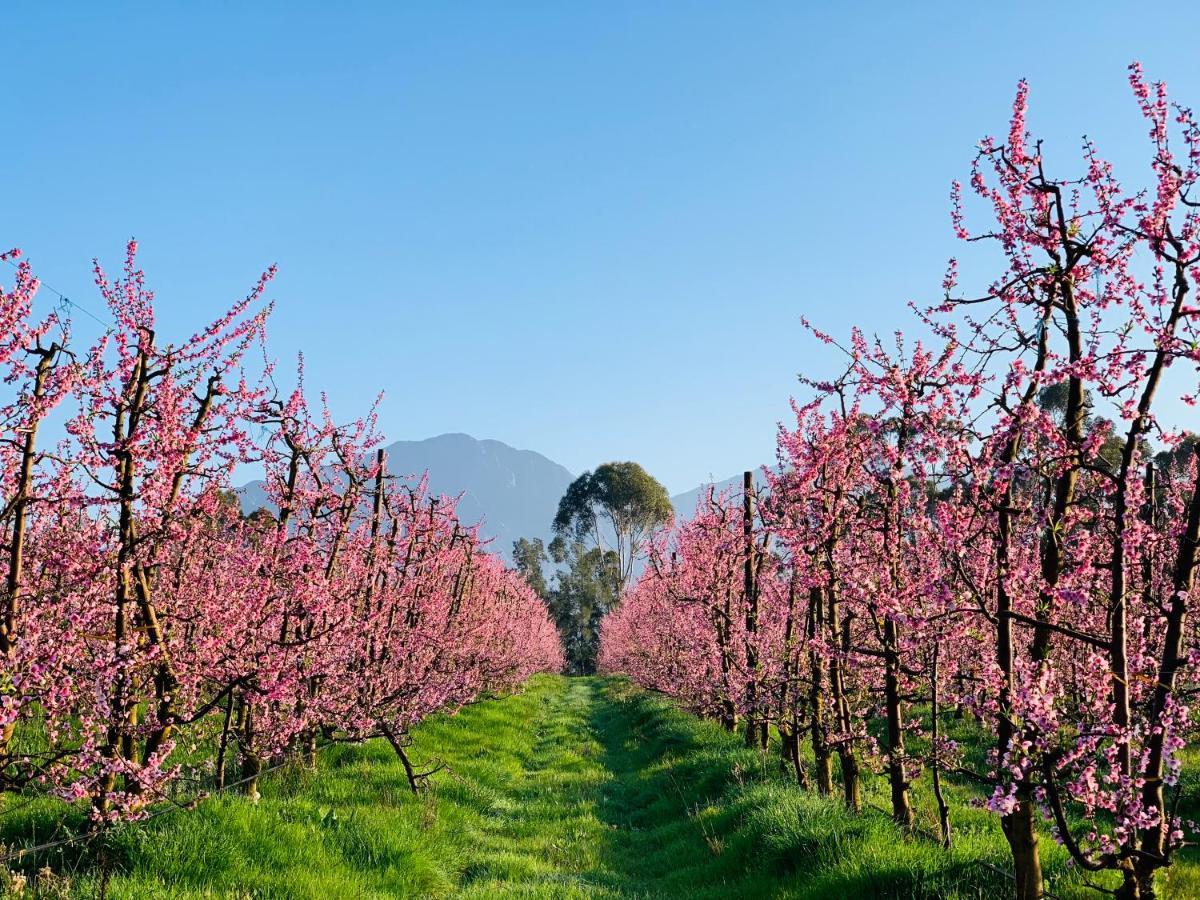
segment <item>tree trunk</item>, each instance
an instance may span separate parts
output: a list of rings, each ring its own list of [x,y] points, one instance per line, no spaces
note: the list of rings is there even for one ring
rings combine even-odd
[[[248,696],[243,695],[240,713],[239,744],[241,759],[241,792],[255,802],[259,799],[258,779],[262,769],[261,760],[254,747],[255,739],[253,715],[253,703]]]
[[[223,790],[225,786],[226,775],[225,771],[228,742],[231,727],[233,711],[235,703],[233,690],[228,695],[224,717],[218,745],[218,751],[215,763],[215,785],[217,790]]]
[[[1156,722],[1161,720],[1175,691],[1179,667],[1183,661],[1184,633],[1188,615],[1188,598],[1193,590],[1200,547],[1200,444],[1196,447],[1197,459],[1197,475],[1188,506],[1186,527],[1178,542],[1178,552],[1172,577],[1173,591],[1168,609],[1166,632],[1159,662],[1159,672],[1152,697],[1150,720]],[[1165,857],[1169,832],[1168,813],[1164,793],[1164,782],[1166,755],[1164,728],[1150,733],[1147,742],[1147,761],[1144,769],[1143,806],[1158,813],[1158,823],[1144,830],[1141,837],[1141,849],[1145,855],[1135,861],[1139,882],[1151,892],[1143,896],[1153,896],[1154,871],[1159,867],[1156,861]]]
[[[396,752],[404,770],[411,792],[416,796],[419,792],[419,782],[417,774],[406,751],[400,736],[396,735],[388,726],[381,726],[382,733]]]
[[[997,719],[997,757],[1002,760],[1012,746],[1017,731],[1011,716],[1012,699],[1015,693],[1015,662],[1013,604],[1008,588],[1008,577],[1010,569],[1015,491],[1011,477],[999,502],[996,553],[996,662],[1004,677],[999,694],[999,713]],[[1017,785],[1017,810],[1001,818],[1002,829],[1012,854],[1017,900],[1039,900],[1043,895],[1043,884],[1031,792],[1027,779]],[[1055,308],[1050,296],[1045,301],[1040,322],[1037,356],[1033,371],[1039,373],[1045,370],[1049,354],[1050,322]],[[1023,435],[1016,429],[1001,454],[1003,464],[1010,465],[1019,457]],[[1033,379],[1021,397],[1021,405],[1026,406],[1035,400],[1038,382]]]
[[[939,681],[938,667],[939,657],[939,644],[934,644],[931,668],[931,738],[933,747],[932,770],[932,787],[938,809],[940,837],[944,848],[950,849],[952,842],[949,807],[943,793],[941,781],[940,736]]]
[[[819,794],[827,796],[833,792],[832,761],[828,738],[828,713],[826,703],[826,674],[824,657],[816,649],[808,652],[810,672],[809,700],[811,713],[810,735],[813,754],[816,786]],[[814,586],[809,589],[809,605],[806,623],[806,634],[811,641],[824,632],[824,598],[820,588]]]
[[[37,458],[36,445],[40,419],[34,419],[27,427],[22,447],[20,468],[12,501],[12,525],[3,619],[0,623],[0,652],[7,656],[13,652],[19,637],[24,567],[24,551],[28,511],[33,478],[33,468]],[[35,372],[32,396],[35,406],[44,398],[47,379],[53,369],[53,363],[59,348],[55,345],[47,351],[39,351],[39,359]],[[0,729],[0,770],[8,761],[8,750],[17,724],[15,720]]]
[[[848,700],[845,695],[843,668],[843,656],[834,653],[829,665],[831,693],[837,716],[838,729],[841,734],[838,740],[837,750],[841,765],[845,804],[853,813],[860,813],[862,808],[860,769],[851,739],[852,723]],[[848,617],[839,623],[841,612],[836,593],[831,589],[828,593],[829,627],[833,629],[836,646],[840,646],[843,654],[847,650],[850,638],[850,621]]]
[[[904,711],[902,693],[899,627],[891,612],[885,612],[883,627],[883,647],[885,670],[885,692],[888,768],[894,820],[904,829],[911,829],[916,822],[911,803],[906,768],[906,753],[904,727]],[[887,485],[888,505],[886,511],[885,546],[887,550],[889,574],[893,596],[899,596],[903,587],[900,563],[902,524],[897,483],[904,477],[903,460],[910,436],[908,423],[911,410],[906,404],[898,430],[895,459]]]
[[[856,814],[861,813],[862,809],[861,779],[859,763],[852,748],[844,746],[840,748],[838,752],[841,765],[843,784],[844,801],[847,809]]]
[[[909,785],[905,769],[906,755],[900,679],[900,667],[897,626],[891,618],[885,618],[884,625],[885,682],[885,700],[887,715],[887,743],[888,769],[892,803],[893,818],[902,828],[911,829],[916,822],[909,795]]]
[[[303,764],[310,770],[315,771],[317,767],[317,746],[316,731],[313,729],[307,729],[302,736],[302,756]]]
[[[1040,900],[1044,897],[1043,881],[1033,800],[1027,789],[1018,789],[1018,810],[1002,819],[1002,826],[1013,856],[1016,900]]]
[[[758,652],[757,637],[758,615],[758,594],[755,575],[755,548],[753,528],[753,511],[754,496],[753,473],[746,470],[743,479],[743,540],[744,544],[743,579],[745,642],[745,652],[748,677],[746,695],[747,715],[746,719],[745,742],[747,747],[753,747],[758,739],[766,749],[766,723],[762,720],[762,713],[758,708]]]

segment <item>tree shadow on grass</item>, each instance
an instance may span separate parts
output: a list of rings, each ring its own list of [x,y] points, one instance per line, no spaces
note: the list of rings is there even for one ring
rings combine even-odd
[[[697,897],[768,896],[767,871],[749,874],[750,845],[737,828],[745,810],[725,802],[732,788],[769,777],[764,768],[777,764],[744,747],[739,737],[682,712],[661,697],[628,687],[621,681],[596,679],[591,685],[590,726],[602,748],[602,763],[613,776],[599,791],[596,814],[609,828],[603,856],[613,880],[611,886],[625,897]]]
[[[596,815],[610,827],[604,857],[615,891],[622,897],[753,898],[983,898],[995,896],[994,880],[965,856],[952,857],[928,842],[901,835],[885,816],[848,814],[835,798],[823,798],[801,789],[781,773],[777,753],[745,748],[741,737],[681,711],[669,701],[613,680],[594,682],[589,720],[612,778],[601,790]]]

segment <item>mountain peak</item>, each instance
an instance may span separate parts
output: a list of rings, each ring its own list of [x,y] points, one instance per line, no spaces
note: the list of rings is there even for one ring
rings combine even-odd
[[[428,472],[430,492],[459,497],[458,512],[460,520],[467,524],[480,524],[480,536],[491,541],[491,549],[509,559],[512,543],[519,537],[551,539],[552,523],[560,499],[573,477],[567,469],[535,451],[515,449],[502,441],[476,438],[463,432],[449,432],[422,440],[403,440],[387,445],[388,468],[393,474],[418,476]],[[243,511],[250,512],[268,504],[262,481],[254,481],[238,489]]]

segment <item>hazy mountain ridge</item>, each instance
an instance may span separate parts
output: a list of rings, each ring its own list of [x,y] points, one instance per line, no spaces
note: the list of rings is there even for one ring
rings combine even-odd
[[[417,441],[397,441],[387,446],[389,472],[418,479],[428,471],[430,491],[452,497],[462,495],[458,507],[460,519],[467,524],[481,523],[481,535],[491,541],[489,548],[509,561],[513,542],[519,537],[542,538],[547,544],[553,538],[552,523],[561,497],[574,477],[568,469],[536,451],[517,449],[497,440],[476,438],[463,433],[449,433]],[[245,484],[237,490],[243,511],[248,514],[261,507],[271,508],[261,479]],[[697,502],[713,483],[706,483],[670,498],[678,519],[688,519],[694,514]],[[715,483],[717,490],[741,490],[741,474]]]
[[[522,536],[551,539],[551,525],[559,500],[574,477],[567,469],[535,451],[516,449],[500,441],[475,438],[463,433],[449,433],[418,441],[397,441],[387,446],[388,470],[395,475],[419,478],[428,471],[430,492],[452,496],[462,495],[458,505],[459,519],[468,524],[481,523],[481,536],[491,540],[490,548],[508,560],[513,541]],[[248,512],[269,505],[262,480],[243,485],[238,491],[243,511]]]
[[[739,474],[719,482],[706,482],[688,491],[671,497],[671,502],[676,514],[677,519],[690,519],[694,514],[700,498],[707,493],[710,488],[714,488],[719,492],[730,489],[741,490],[743,476]]]
[[[740,494],[743,484],[743,475],[739,474],[721,481],[704,483],[686,492],[671,497],[671,502],[676,514],[677,519],[690,519],[695,513],[697,505],[702,496],[706,495],[710,488],[715,488],[717,493],[726,491]],[[766,483],[761,467],[757,467],[753,470],[755,486],[760,493],[765,489]]]

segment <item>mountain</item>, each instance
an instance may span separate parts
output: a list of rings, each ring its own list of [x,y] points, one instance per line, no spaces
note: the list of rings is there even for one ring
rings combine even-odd
[[[718,492],[725,490],[740,490],[744,476],[739,475],[717,482],[708,482],[700,485],[688,491],[671,497],[671,503],[675,511],[677,520],[684,520],[689,519],[694,515],[698,503],[701,497],[706,494],[711,487],[715,487]]]
[[[677,519],[685,520],[691,518],[695,513],[698,501],[708,492],[710,488],[715,488],[718,493],[722,491],[731,491],[740,494],[743,484],[743,475],[739,474],[718,482],[709,482],[702,484],[691,490],[671,497],[671,502],[676,514]],[[763,490],[765,482],[760,468],[754,468],[754,481],[759,491]]]
[[[392,474],[418,476],[427,471],[432,493],[462,497],[457,508],[463,523],[481,523],[481,536],[491,540],[491,549],[510,561],[512,544],[518,537],[540,537],[548,544],[553,536],[551,527],[558,503],[574,476],[564,467],[534,451],[519,450],[497,440],[480,440],[466,434],[452,433],[417,441],[398,441],[387,447],[388,469]],[[742,474],[718,482],[704,484],[670,498],[678,520],[691,518],[702,495],[713,485],[719,490],[741,491]],[[269,505],[262,481],[253,481],[238,489],[242,510],[247,513]],[[761,473],[756,469],[756,483],[762,483]]]
[[[428,471],[430,492],[452,496],[463,494],[458,506],[459,519],[465,523],[481,523],[481,537],[492,540],[491,549],[510,560],[513,541],[520,537],[541,537],[548,543],[552,536],[551,526],[560,498],[574,477],[567,469],[536,452],[516,449],[499,441],[476,439],[467,434],[451,433],[419,441],[399,441],[387,446],[388,469],[392,474],[418,476]],[[248,513],[267,504],[262,481],[254,481],[238,489],[243,510]]]

